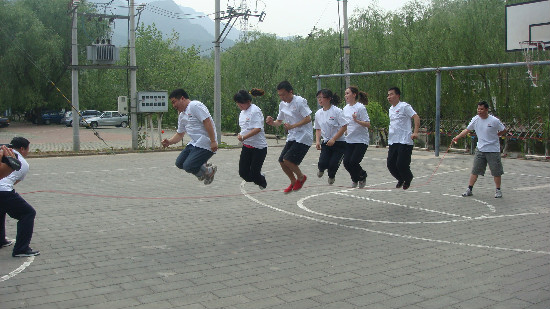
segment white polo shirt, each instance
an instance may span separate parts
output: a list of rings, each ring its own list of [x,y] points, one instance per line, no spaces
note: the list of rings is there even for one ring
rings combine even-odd
[[[326,142],[335,136],[342,126],[347,125],[347,121],[344,117],[344,115],[341,109],[333,105],[331,105],[329,109],[325,111],[323,108],[319,109],[315,114],[314,129],[322,131],[320,132],[324,142]],[[345,137],[343,135],[335,141],[345,141]]]
[[[213,127],[216,140],[217,142],[217,135],[214,122],[206,106],[200,102],[195,100],[190,102],[185,110],[178,115],[178,124],[177,133],[187,133],[191,139],[189,144],[199,148],[207,149],[211,151],[211,142],[203,123],[204,119],[210,118]]]
[[[411,137],[412,131],[412,121],[411,117],[412,117],[417,113],[413,110],[412,106],[405,102],[400,102],[396,105],[390,107],[389,111],[389,115],[390,123],[389,127],[388,144],[391,145],[395,143],[410,145],[414,145],[413,141]]]
[[[370,138],[368,128],[360,125],[353,120],[353,115],[355,114],[358,120],[362,121],[371,122],[366,108],[362,103],[356,102],[353,106],[348,104],[343,108],[343,112],[349,123],[347,127],[346,138],[346,142],[351,144],[353,143],[357,144],[360,143],[368,145],[370,141]]]
[[[251,104],[249,108],[240,112],[239,119],[239,125],[241,129],[240,134],[242,136],[246,135],[253,129],[260,128],[261,130],[259,133],[243,141],[243,144],[256,148],[261,149],[266,148],[267,146],[264,129],[264,119],[263,114],[260,108],[254,104]]]
[[[22,181],[25,177],[29,169],[29,164],[21,154],[15,150],[12,151],[17,154],[17,158],[21,163],[21,167],[19,171],[14,171],[9,175],[1,179],[0,180],[0,191],[12,191],[14,188],[14,184],[18,181]]]
[[[482,152],[500,152],[500,144],[499,139],[498,132],[503,131],[505,127],[500,120],[496,117],[490,115],[485,119],[481,118],[479,115],[475,115],[467,127],[468,130],[475,130],[478,139],[477,146],[478,150]]]
[[[306,117],[311,115],[312,112],[307,103],[307,100],[294,94],[292,101],[289,103],[281,101],[279,107],[279,113],[276,120],[281,120],[292,125],[298,123]],[[294,141],[311,146],[313,142],[313,134],[312,123],[310,122],[306,124],[288,131],[287,141]]]

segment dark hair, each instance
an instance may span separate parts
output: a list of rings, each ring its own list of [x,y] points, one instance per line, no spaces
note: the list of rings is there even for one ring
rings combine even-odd
[[[358,87],[356,86],[351,86],[347,88],[356,95],[356,100],[361,103],[365,105],[368,105],[368,97],[367,93],[363,91],[359,91]]]
[[[14,137],[11,141],[9,147],[15,149],[19,149],[23,148],[26,149],[29,147],[30,143],[26,138],[22,137]]]
[[[252,97],[250,93],[248,91],[244,90],[240,90],[234,95],[233,100],[238,103],[247,103],[252,101]]]
[[[340,97],[336,94],[334,94],[331,90],[327,89],[322,89],[317,92],[316,96],[320,96],[318,95],[321,94],[326,98],[330,98],[330,103],[333,105],[338,105],[340,102]]]
[[[174,98],[179,100],[182,97],[186,98],[184,99],[189,99],[189,96],[185,90],[180,88],[181,89],[177,89],[171,92],[169,96],[169,99]]]
[[[481,101],[476,105],[480,106],[484,106],[485,109],[489,109],[489,106],[487,102],[485,101]]]
[[[401,92],[399,88],[397,87],[392,87],[388,89],[388,92],[393,90],[395,94],[400,96],[401,94]]]
[[[285,81],[280,82],[277,86],[277,90],[279,90],[283,89],[289,92],[293,92],[293,88],[289,82],[285,80]]]

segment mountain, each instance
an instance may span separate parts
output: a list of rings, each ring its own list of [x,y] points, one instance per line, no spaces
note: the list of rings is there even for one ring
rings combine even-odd
[[[208,15],[198,12],[191,8],[178,5],[173,0],[162,0],[160,1],[148,1],[142,12],[136,19],[136,25],[153,25],[167,37],[174,31],[179,33],[179,40],[177,44],[186,48],[194,45],[207,55],[213,46],[215,22]],[[112,1],[107,9],[100,5],[105,0],[88,0],[92,3],[98,3],[97,9],[99,13],[118,15],[128,15],[128,1],[116,0]],[[112,41],[116,46],[126,46],[128,39],[128,26],[126,20],[120,19],[114,22]],[[238,29],[233,28],[225,40],[222,44],[222,48],[228,48],[234,45],[241,34]],[[185,14],[190,14],[190,17],[199,16],[206,16],[202,18],[188,19]],[[222,31],[224,26],[222,23],[221,27]]]

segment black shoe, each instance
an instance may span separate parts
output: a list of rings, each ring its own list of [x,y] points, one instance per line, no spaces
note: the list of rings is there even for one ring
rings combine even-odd
[[[40,251],[34,251],[29,247],[26,251],[19,253],[13,253],[12,256],[15,257],[27,257],[40,255]]]
[[[403,186],[404,182],[405,181],[398,181],[397,185],[396,183],[396,188],[401,188]]]
[[[0,248],[7,247],[13,245],[15,242],[15,240],[6,239],[2,242],[0,242]]]
[[[405,181],[402,186],[404,190],[407,190],[410,186],[410,180],[409,182]]]

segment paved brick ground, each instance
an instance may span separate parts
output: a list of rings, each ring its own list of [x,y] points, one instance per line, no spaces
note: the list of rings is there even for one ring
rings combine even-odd
[[[38,211],[32,246],[43,253],[37,258],[12,259],[10,249],[0,249],[0,308],[393,308],[550,308],[550,209],[549,205],[550,168],[547,162],[504,159],[503,198],[495,200],[492,177],[480,177],[472,198],[459,197],[467,182],[472,156],[448,154],[435,174],[431,175],[441,160],[429,152],[413,152],[413,171],[416,177],[409,191],[393,189],[394,183],[385,167],[386,149],[369,149],[363,163],[369,173],[366,189],[350,189],[348,173],[341,167],[333,187],[315,176],[318,152],[312,147],[302,165],[309,178],[303,190],[286,195],[280,191],[289,184],[276,162],[281,148],[271,147],[264,167],[268,180],[268,188],[262,191],[252,184],[243,183],[236,172],[240,149],[221,150],[211,159],[219,168],[214,183],[207,187],[173,165],[178,153],[174,151],[76,157],[30,158],[31,172],[16,188]],[[15,235],[15,220],[7,218],[7,234]]]

